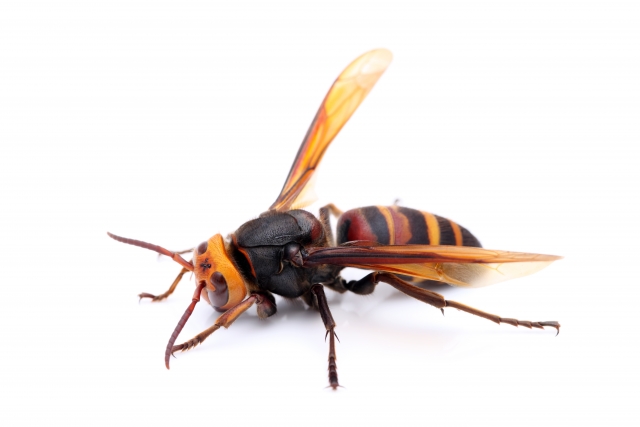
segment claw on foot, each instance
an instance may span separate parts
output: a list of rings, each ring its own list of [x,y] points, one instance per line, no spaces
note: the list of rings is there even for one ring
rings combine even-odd
[[[538,323],[543,327],[545,326],[549,326],[555,328],[557,331],[556,336],[558,336],[560,330],[560,326],[562,326],[556,321],[547,321],[543,322],[536,322]]]
[[[172,354],[177,351],[185,352],[201,344],[207,337],[221,327],[217,324],[212,327],[198,335],[183,343],[178,345],[174,345],[171,350]]]
[[[161,295],[157,296],[149,293],[141,293],[137,296],[139,296],[139,303],[143,298],[147,298],[151,299],[152,302],[155,302],[160,301],[166,298],[166,295]]]
[[[559,333],[560,325],[557,321],[553,321],[535,322],[519,320],[510,318],[500,318],[500,323],[505,323],[516,327],[520,326],[524,326],[530,329],[535,328],[542,329],[546,326],[552,327],[557,330],[556,337]]]

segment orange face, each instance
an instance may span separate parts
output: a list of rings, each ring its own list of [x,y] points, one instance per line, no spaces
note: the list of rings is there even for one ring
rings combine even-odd
[[[243,279],[234,263],[229,257],[225,248],[224,241],[220,234],[216,234],[207,241],[200,244],[194,252],[194,271],[197,283],[204,282],[206,286],[202,294],[203,298],[219,311],[224,311],[240,303],[245,298],[247,291]]]

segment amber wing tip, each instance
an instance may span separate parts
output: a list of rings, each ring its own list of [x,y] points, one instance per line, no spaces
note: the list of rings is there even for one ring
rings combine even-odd
[[[383,48],[379,48],[381,49],[376,49],[364,54],[361,58],[366,60],[367,66],[363,71],[367,74],[376,74],[384,72],[389,65],[392,61],[393,55],[390,50]]]
[[[376,52],[377,55],[384,58],[389,60],[390,62],[393,58],[393,55],[391,51],[389,49],[385,48],[378,48],[373,50],[372,51],[372,52]]]

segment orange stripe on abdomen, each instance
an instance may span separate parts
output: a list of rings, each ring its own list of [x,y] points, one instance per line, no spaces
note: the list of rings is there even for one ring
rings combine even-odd
[[[449,221],[451,226],[455,237],[455,245],[458,246],[462,246],[463,244],[463,239],[460,227],[458,224],[450,220]]]
[[[424,216],[427,229],[427,233],[429,238],[429,245],[440,245],[440,228],[436,216],[430,213],[426,212],[422,212],[423,216]]]

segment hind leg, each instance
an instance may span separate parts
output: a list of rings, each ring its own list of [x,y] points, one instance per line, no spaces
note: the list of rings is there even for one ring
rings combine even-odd
[[[497,315],[485,312],[455,301],[448,300],[438,293],[416,286],[401,279],[394,274],[382,272],[374,272],[357,281],[344,282],[347,289],[359,294],[368,294],[373,292],[377,283],[382,281],[392,286],[407,295],[440,309],[444,313],[444,308],[451,307],[492,321],[498,324],[503,323],[509,324],[515,326],[524,326],[530,329],[535,328],[542,329],[546,326],[555,328],[559,334],[560,324],[556,321],[539,321],[535,322],[510,318],[503,318]]]

